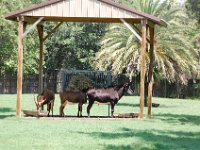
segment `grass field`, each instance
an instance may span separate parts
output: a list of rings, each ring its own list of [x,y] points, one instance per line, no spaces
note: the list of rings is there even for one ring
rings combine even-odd
[[[118,120],[99,120],[71,119],[67,118],[63,120],[52,119],[48,120],[40,118],[41,119],[28,119],[24,117],[20,119],[15,118],[16,95],[0,95],[0,150],[70,150],[147,150],[151,150],[155,149],[162,150],[196,150],[200,148],[200,100],[183,100],[171,99],[153,98],[153,102],[160,103],[160,108],[153,108],[153,118]],[[139,112],[139,97],[126,96],[115,106],[115,112]],[[29,94],[23,95],[22,104],[22,109],[35,109],[33,99],[33,95]],[[91,115],[103,115],[107,116],[107,106],[103,105],[94,105],[91,110]],[[65,114],[70,115],[77,115],[77,105],[71,105],[65,108]],[[59,102],[58,96],[56,96],[56,103],[54,109],[56,114],[58,114]],[[83,108],[83,115],[86,115],[86,104]],[[145,116],[148,110],[145,107]]]

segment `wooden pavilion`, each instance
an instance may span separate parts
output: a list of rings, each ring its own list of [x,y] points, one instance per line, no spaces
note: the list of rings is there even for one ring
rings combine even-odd
[[[138,37],[141,42],[141,57],[140,62],[141,66],[140,87],[140,118],[143,118],[144,114],[144,89],[146,64],[145,61],[145,53],[147,49],[148,44],[150,48],[149,52],[150,56],[150,61],[148,77],[148,116],[151,116],[152,98],[153,73],[154,49],[154,33],[155,25],[159,25],[164,26],[166,25],[162,20],[154,16],[134,10],[133,8],[126,7],[114,2],[111,0],[48,0],[48,1],[20,10],[15,11],[5,15],[6,19],[18,22],[18,63],[17,86],[17,95],[16,114],[17,118],[21,116],[21,108],[22,86],[22,81],[23,73],[22,69],[23,65],[23,39],[33,28],[37,27],[40,42],[39,63],[39,91],[41,92],[43,89],[43,80],[42,76],[43,72],[43,47],[45,40],[53,34],[59,27],[63,22],[90,22],[123,23]],[[50,33],[44,37],[44,22],[53,22],[57,23]],[[141,29],[134,25],[141,24],[142,28]],[[27,24],[31,24],[30,28],[26,29]]]

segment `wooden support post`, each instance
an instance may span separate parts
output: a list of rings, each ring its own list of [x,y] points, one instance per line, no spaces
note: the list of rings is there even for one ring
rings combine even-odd
[[[140,118],[143,118],[144,116],[144,94],[145,90],[144,86],[145,82],[145,69],[146,71],[145,66],[146,66],[145,61],[146,45],[146,26],[147,22],[144,18],[142,21],[141,19],[142,29],[142,37],[141,46],[140,61],[140,66],[141,64],[140,69],[141,67],[140,76]]]
[[[154,61],[154,27],[149,27],[150,37],[150,52],[149,50],[150,58],[149,70],[148,77],[148,117],[151,117],[152,113],[152,97],[153,81],[153,77]]]
[[[148,117],[151,117],[152,113],[152,96],[153,82],[153,75],[152,78],[149,83],[148,86]]]
[[[22,90],[22,84],[23,72],[22,68],[23,70],[23,19],[22,17],[18,17],[18,66],[17,81],[17,95],[16,110],[16,117],[21,117],[21,106]]]
[[[43,37],[43,26],[41,25],[37,25],[38,32],[39,38],[40,47],[39,52],[39,87],[38,91],[40,94],[43,90],[43,44],[44,46]]]

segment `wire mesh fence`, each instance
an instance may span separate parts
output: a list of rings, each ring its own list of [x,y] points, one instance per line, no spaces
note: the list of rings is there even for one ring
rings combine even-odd
[[[57,93],[61,92],[64,90],[68,89],[69,84],[71,79],[75,76],[81,75],[85,76],[93,81],[94,85],[94,87],[98,88],[111,86],[115,81],[115,84],[119,84],[122,79],[119,77],[115,77],[115,79],[112,75],[112,72],[108,71],[99,71],[77,70],[70,70],[63,69],[59,70],[53,71],[49,73],[44,73],[43,78],[43,88],[52,90]],[[191,80],[193,79],[189,80],[187,85],[182,85],[178,83],[170,83],[165,80],[162,80],[158,82],[155,82],[153,88],[153,96],[160,97],[177,98],[196,97],[200,97],[200,80]],[[17,75],[18,74],[6,72],[8,73],[0,73],[0,94],[15,94],[17,91]],[[35,74],[37,75],[23,75],[23,82],[22,87],[23,93],[38,93],[39,77],[39,75]],[[139,95],[140,91],[139,80],[138,81],[134,81],[134,95]]]

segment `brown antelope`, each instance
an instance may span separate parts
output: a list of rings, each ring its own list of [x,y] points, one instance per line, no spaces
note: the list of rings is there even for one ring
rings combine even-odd
[[[62,93],[60,93],[60,103],[61,101],[60,110],[60,116],[63,116],[64,118],[64,108],[66,104],[78,103],[78,112],[77,116],[80,117],[78,116],[82,116],[82,106],[85,102],[86,104],[86,96],[85,92],[81,91],[75,91],[71,90],[69,91],[65,91]]]
[[[53,108],[54,104],[55,96],[54,92],[51,90],[45,89],[47,90],[43,90],[43,92],[37,96],[37,101],[35,101],[35,102],[37,109],[37,110],[41,110],[42,107],[46,104],[47,104],[48,117],[50,113],[50,109],[52,112],[52,118],[53,116]]]

